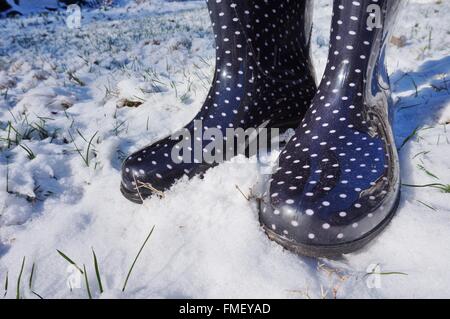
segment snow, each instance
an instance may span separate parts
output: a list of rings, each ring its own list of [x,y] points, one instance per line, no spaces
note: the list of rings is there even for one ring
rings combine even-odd
[[[305,258],[288,252],[269,240],[260,227],[254,197],[262,187],[266,166],[251,159],[238,158],[210,170],[203,179],[182,180],[161,199],[148,199],[142,206],[134,205],[123,198],[119,190],[121,162],[127,154],[180,128],[197,112],[207,92],[213,69],[214,52],[208,16],[203,1],[171,2],[152,1],[109,9],[84,11],[81,29],[67,29],[62,12],[0,20],[0,29],[3,34],[0,46],[0,198],[0,296],[7,276],[10,284],[5,298],[14,298],[22,260],[26,256],[21,287],[22,298],[37,298],[31,290],[46,298],[88,298],[83,280],[70,291],[67,279],[81,280],[56,250],[62,251],[80,266],[85,264],[94,298],[181,298],[185,297],[226,298],[351,298],[450,297],[449,273],[450,211],[447,193],[432,187],[416,188],[404,187],[398,213],[386,231],[365,249],[337,260]],[[448,156],[450,152],[449,132],[445,125],[450,119],[448,13],[450,2],[413,0],[404,11],[394,35],[407,38],[404,46],[390,48],[388,64],[396,100],[395,132],[400,153],[403,183],[410,184],[450,183]],[[312,40],[317,75],[322,74],[326,60],[331,0],[315,0],[315,25]],[[148,233],[155,224],[155,229],[133,270],[125,292],[121,291],[129,267]],[[100,294],[96,280],[91,247],[96,251],[105,292]],[[32,290],[27,286],[33,262],[35,266]],[[123,106],[125,100],[143,102],[137,107]],[[385,276],[367,275],[374,267]],[[408,138],[415,129],[417,134]]]
[[[30,0],[23,0],[17,1],[11,0],[7,0],[3,2],[5,2],[9,5],[10,9],[7,11],[13,11],[17,12],[21,14],[29,14],[37,12],[42,12],[49,8],[51,9],[58,8],[59,6],[58,0],[42,0],[38,1]]]

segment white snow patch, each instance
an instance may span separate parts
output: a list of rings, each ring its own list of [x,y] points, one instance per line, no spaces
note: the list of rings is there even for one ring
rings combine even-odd
[[[214,45],[204,2],[168,3],[150,1],[102,11],[84,11],[82,29],[68,31],[60,14],[0,20],[0,27],[4,32],[0,46],[0,224],[0,283],[8,271],[11,284],[19,271],[22,258],[26,257],[24,279],[29,275],[33,261],[36,267],[33,289],[45,298],[87,298],[83,282],[80,289],[70,290],[66,284],[69,277],[68,264],[55,250],[60,249],[80,265],[86,265],[94,296],[101,298],[208,297],[333,298],[335,293],[338,298],[449,297],[450,223],[449,195],[435,188],[403,188],[398,214],[386,231],[365,249],[338,260],[304,258],[285,251],[267,238],[259,225],[256,203],[245,199],[236,186],[246,195],[257,192],[277,155],[272,153],[265,165],[241,157],[211,170],[202,179],[182,180],[162,199],[152,198],[139,207],[125,200],[119,192],[121,162],[127,154],[180,128],[195,115],[208,91],[214,64]],[[417,128],[417,133],[401,149],[402,180],[407,184],[450,183],[448,156],[450,152],[449,131],[443,124],[449,117],[449,41],[448,34],[450,2],[416,1],[405,9],[395,35],[406,37],[406,46],[390,48],[388,59],[396,101],[395,131],[398,147]],[[312,39],[314,61],[319,79],[327,59],[331,0],[315,1],[315,26]],[[369,289],[366,272],[371,265],[380,265],[382,272],[400,272],[408,274],[382,276],[380,289]],[[140,246],[154,224],[155,230],[132,274],[125,294],[121,290],[126,274]],[[96,285],[91,247],[95,248],[106,292],[101,296]],[[144,102],[138,107],[116,107],[120,99],[137,97]],[[23,280],[21,292],[25,298],[35,298]],[[7,298],[15,298],[15,287],[11,286]]]

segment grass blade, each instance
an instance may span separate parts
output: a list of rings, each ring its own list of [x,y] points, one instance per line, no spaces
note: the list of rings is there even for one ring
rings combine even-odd
[[[445,193],[450,193],[450,184],[434,183],[430,184],[419,185],[409,184],[403,184],[401,185],[405,187],[420,188],[426,188],[428,187],[438,189]]]
[[[418,163],[417,167],[424,172],[429,176],[431,177],[439,180],[439,177],[438,177],[434,174],[425,168],[423,165],[419,164]]]
[[[85,280],[87,292],[90,300],[91,298],[92,300],[92,296],[91,293],[88,279],[86,270],[85,265],[83,265],[84,273]]]
[[[97,258],[94,249],[92,248],[93,255],[94,261],[94,265],[97,279],[99,287],[100,293],[103,293],[103,287],[100,275],[100,273]]]
[[[431,152],[429,151],[423,151],[421,152],[420,152],[413,156],[415,157],[411,158],[414,159],[421,155],[427,155],[427,154]]]
[[[122,291],[123,292],[125,291],[129,278],[136,263],[141,253],[147,242],[151,236],[154,230],[155,226],[153,226],[145,240],[141,247],[132,264],[130,268],[123,286]]]
[[[30,292],[32,293],[40,299],[44,299],[42,296],[37,293],[33,291]]]
[[[91,147],[93,140],[97,134],[99,132],[97,131],[91,138],[88,143],[87,149],[86,152],[86,164],[89,168],[89,155]]]
[[[444,184],[437,183],[433,183],[431,184],[425,184],[421,185],[411,184],[402,184],[402,186],[416,188],[421,188],[432,187],[436,187],[434,188],[442,186]]]
[[[33,277],[35,269],[35,263],[33,263],[32,266],[31,272],[29,280],[29,289],[32,290]]]
[[[418,132],[420,128],[420,126],[417,126],[404,140],[399,148],[400,151],[405,145],[406,145],[408,141],[412,139]]]
[[[9,275],[7,271],[6,276],[4,287],[4,291],[5,290],[3,298],[4,297],[7,295],[8,289],[8,282],[9,278],[8,280]]]
[[[83,270],[72,260],[69,257],[59,250],[56,251],[67,261],[74,266],[79,270],[81,274],[83,274]]]
[[[434,211],[437,211],[437,209],[430,205],[420,200],[418,200],[416,201],[423,205]]]
[[[19,144],[18,146],[22,148],[22,149],[26,151],[27,155],[27,157],[31,160],[32,160],[36,157],[34,153],[29,147],[24,144]]]
[[[21,268],[18,278],[17,283],[16,295],[16,299],[20,299],[20,285],[22,276],[25,263],[25,257],[23,257]]]
[[[399,272],[373,272],[366,274],[367,276],[374,275],[382,275],[386,276],[391,275],[399,275],[408,276],[408,274],[407,273]]]
[[[33,263],[32,266],[29,282],[29,288],[31,292],[32,293],[40,299],[44,299],[44,298],[34,291],[33,290],[32,285],[33,287],[33,279],[35,271],[35,263]]]

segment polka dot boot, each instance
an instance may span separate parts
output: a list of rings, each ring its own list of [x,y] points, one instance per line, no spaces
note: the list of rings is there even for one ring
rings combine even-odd
[[[203,126],[199,129],[218,128],[226,137],[226,128],[240,128],[245,129],[265,125],[270,128],[297,128],[316,91],[313,73],[309,57],[309,43],[311,28],[311,1],[299,1],[289,0],[267,1],[208,0],[208,6],[216,42],[216,67],[212,86],[200,111],[196,116],[185,128],[193,137],[196,129],[194,120],[201,121]],[[181,137],[176,138],[168,137],[130,155],[123,164],[121,190],[125,197],[136,203],[141,203],[143,198],[163,192],[185,175],[191,177],[202,173],[216,164],[209,164],[198,158],[193,151],[182,155],[183,159],[182,163],[175,163],[172,158],[172,150],[180,141]],[[213,140],[201,137],[201,150]],[[224,154],[225,158],[231,158],[234,154]],[[187,155],[190,161],[184,160]]]
[[[402,1],[384,0],[334,0],[329,59],[316,96],[297,130],[280,155],[278,167],[272,176],[260,208],[260,219],[269,237],[292,251],[309,256],[336,256],[359,249],[379,233],[390,221],[397,207],[400,195],[398,158],[391,127],[392,102],[390,96],[390,87],[385,65],[385,49],[392,25]]]

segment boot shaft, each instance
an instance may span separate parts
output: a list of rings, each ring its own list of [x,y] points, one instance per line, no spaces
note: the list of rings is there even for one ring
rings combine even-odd
[[[361,0],[357,1],[347,0],[335,0],[333,7],[333,17],[331,26],[330,47],[327,65],[327,71],[331,71],[336,74],[341,78],[353,73],[359,74],[367,79],[371,79],[370,71],[378,71],[382,68],[384,73],[385,69],[384,60],[385,55],[384,52],[399,10],[403,4],[404,0]]]
[[[364,97],[364,103],[372,106],[383,105],[378,108],[370,108],[375,112],[387,117],[392,121],[393,114],[390,84],[386,64],[386,48],[400,9],[404,4],[404,0],[361,0],[357,1],[347,0],[334,0],[329,53],[326,69],[318,93],[325,91],[341,92],[340,95],[349,100],[354,101]]]
[[[277,81],[291,81],[300,78],[306,68],[310,68],[309,43],[311,30],[312,6],[312,0],[295,1],[291,0],[252,0],[248,1],[226,0],[208,0],[207,2],[214,32],[216,47],[217,67],[222,69],[225,67],[233,73],[246,69],[253,70],[254,75],[263,75]]]

